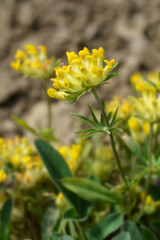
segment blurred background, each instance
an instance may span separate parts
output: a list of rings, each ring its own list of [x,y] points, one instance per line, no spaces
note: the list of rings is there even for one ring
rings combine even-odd
[[[103,47],[106,51],[105,55],[107,60],[116,59],[119,63],[116,72],[119,72],[119,76],[112,80],[110,86],[101,86],[98,90],[103,100],[110,100],[113,95],[117,94],[121,97],[127,97],[131,92],[129,78],[132,74],[138,71],[144,74],[150,71],[160,71],[160,1],[158,0],[90,0],[0,0],[0,84],[0,136],[5,137],[11,137],[16,134],[19,135],[25,135],[24,131],[13,122],[9,116],[13,114],[28,121],[32,126],[36,126],[37,124],[46,125],[46,107],[42,81],[38,79],[29,79],[25,78],[19,73],[10,68],[10,64],[14,59],[14,55],[17,49],[23,49],[26,44],[45,45],[48,49],[49,54],[57,58],[61,58],[63,63],[67,63],[65,51],[78,51],[86,45],[89,49]],[[76,112],[80,114],[87,114],[86,102],[92,105],[96,104],[91,93],[86,95],[75,103],[70,105],[65,102],[53,100],[53,124],[56,129],[56,134],[66,142],[71,140],[74,132],[77,128],[74,123],[78,120],[71,116],[70,112]],[[51,85],[50,80],[47,84]]]

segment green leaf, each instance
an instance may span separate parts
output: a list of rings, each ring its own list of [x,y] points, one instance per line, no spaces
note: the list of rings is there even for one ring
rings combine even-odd
[[[42,239],[44,240],[48,240],[49,238],[50,233],[54,227],[56,227],[58,222],[60,218],[60,213],[59,209],[54,208],[52,207],[48,207],[47,211],[44,213],[44,217],[43,218],[41,232],[42,230]]]
[[[95,202],[102,202],[106,203],[115,204],[121,201],[122,198],[120,194],[116,192],[112,192],[105,187],[96,182],[86,178],[65,178],[61,180],[61,181],[64,186],[71,191],[72,191],[78,195],[82,198],[88,201]]]
[[[117,131],[123,132],[123,130],[119,128],[115,127],[109,128],[110,132],[111,131],[115,130],[114,131],[116,130]]]
[[[134,239],[139,240],[143,240],[142,236],[141,235],[139,230],[135,224],[135,223],[132,222],[128,220],[126,221],[125,221],[122,227],[122,230],[125,231],[129,232],[131,237],[131,240],[136,240]]]
[[[99,123],[91,107],[88,105],[88,107],[90,111],[94,122],[99,125]]]
[[[12,199],[8,199],[5,203],[2,209],[0,221],[0,240],[6,240],[10,239],[9,234],[10,236],[10,221],[11,215],[13,204],[13,203]]]
[[[114,213],[107,216],[101,220],[94,226],[90,233],[88,240],[102,240],[109,236],[111,234],[119,229],[123,222],[123,215],[118,213]],[[137,240],[139,239],[134,238]]]
[[[73,115],[82,119],[89,124],[94,125],[92,126],[97,127],[97,124],[92,121],[89,119],[81,115],[74,113],[72,113]]]
[[[20,126],[26,129],[32,133],[36,135],[37,135],[37,131],[35,129],[28,125],[28,123],[22,119],[21,119],[14,115],[13,116],[12,114],[11,119],[15,122]]]
[[[109,127],[112,127],[114,125],[118,111],[119,107],[118,106],[113,116],[111,123],[110,122]]]
[[[108,80],[117,76],[119,74],[117,73],[110,73],[112,74],[108,74],[107,78],[102,82],[107,81],[108,81]],[[118,63],[117,63],[115,67],[116,67]]]
[[[82,138],[85,139],[86,139],[90,137],[94,134],[98,132],[99,132],[99,130],[95,130],[97,129],[91,131]]]
[[[49,173],[52,180],[59,191],[63,193],[66,198],[75,208],[80,218],[85,218],[87,213],[90,206],[90,204],[82,199],[81,199],[76,195],[65,188],[62,185],[60,180],[63,178],[72,178],[72,174],[66,162],[56,149],[54,149],[51,145],[44,141],[38,138],[35,142],[36,147]]]
[[[124,232],[120,232],[116,237],[112,238],[112,240],[131,240],[131,237],[129,232],[122,231]]]
[[[75,220],[78,221],[82,221],[86,220],[87,217],[90,212],[90,211],[93,206],[93,205],[91,202],[90,205],[88,207],[86,214],[87,215],[81,218],[77,215],[77,213],[74,208],[72,208],[66,211],[64,214],[63,218],[68,220],[75,221]]]
[[[146,77],[142,77],[143,79],[151,85],[155,87],[156,89],[156,84],[147,78]]]
[[[97,130],[93,128],[89,128],[91,129],[86,129],[78,131],[75,132],[75,134],[87,132],[94,130]]]
[[[106,123],[105,125],[105,120],[103,114],[101,112],[101,116],[100,121],[101,126],[105,127]]]
[[[112,114],[112,112],[109,112],[107,118],[108,116],[108,121],[110,121]]]
[[[158,221],[151,222],[150,225],[151,227],[154,231],[156,233],[159,235],[160,235],[160,220],[156,220]]]
[[[144,240],[158,240],[158,239],[155,235],[150,229],[145,226],[141,226],[142,233],[143,239]]]

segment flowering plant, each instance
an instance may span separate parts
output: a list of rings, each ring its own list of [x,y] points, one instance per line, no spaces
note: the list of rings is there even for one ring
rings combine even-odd
[[[1,139],[0,166],[0,180],[5,186],[11,177],[14,182],[18,181],[22,189],[33,189],[27,192],[28,196],[27,201],[30,207],[30,218],[35,212],[37,203],[46,213],[41,223],[42,218],[34,216],[34,222],[38,223],[38,231],[33,230],[32,239],[53,240],[51,239],[75,240],[158,240],[160,236],[159,226],[160,210],[159,178],[160,160],[159,136],[160,132],[159,125],[159,90],[160,74],[151,72],[144,78],[139,72],[130,77],[137,95],[120,100],[118,96],[114,97],[113,101],[103,103],[95,90],[99,85],[107,83],[110,79],[118,74],[109,72],[116,66],[115,60],[104,60],[104,51],[102,47],[92,50],[92,55],[86,47],[80,51],[78,56],[75,52],[67,53],[69,65],[56,68],[56,78],[52,79],[53,87],[48,90],[49,96],[71,102],[76,101],[86,93],[91,91],[97,102],[98,110],[89,107],[91,118],[76,113],[72,114],[77,117],[88,126],[84,129],[77,130],[76,134],[82,134],[83,138],[76,144],[69,146],[59,146],[50,144],[42,139],[35,139],[35,145],[39,155],[22,140],[14,139],[19,142],[13,152],[13,141]],[[1,216],[7,218],[7,223],[2,229],[9,229],[9,219],[12,205],[12,201],[8,200],[3,207]],[[45,201],[45,197],[49,197],[50,203]],[[48,179],[47,171],[53,183]],[[10,211],[5,211],[7,205]],[[45,177],[45,186],[43,183]]]

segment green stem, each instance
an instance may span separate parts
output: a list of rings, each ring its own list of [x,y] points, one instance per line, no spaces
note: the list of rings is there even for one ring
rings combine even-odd
[[[79,223],[77,222],[75,222],[76,225],[78,230],[80,239],[82,240],[86,240],[85,236],[81,227]]]
[[[49,130],[52,126],[52,115],[51,102],[50,98],[47,94],[47,86],[48,88],[47,83],[47,79],[43,79],[44,91],[47,105],[48,111],[48,128]]]
[[[128,189],[129,189],[129,186],[125,178],[122,168],[121,164],[117,151],[115,147],[115,143],[114,138],[112,132],[111,132],[109,136],[110,138],[112,148],[117,164],[122,178]],[[106,123],[107,127],[109,127],[109,123],[107,115],[104,109],[103,103],[101,101],[95,89],[92,89],[92,92],[95,97],[98,104],[100,108]]]
[[[151,122],[150,124],[150,128],[149,143],[149,152],[148,156],[149,162],[149,169],[148,176],[145,183],[145,188],[144,193],[145,193],[142,203],[142,207],[140,213],[141,214],[138,214],[136,221],[137,223],[141,217],[142,217],[144,209],[147,196],[148,191],[151,178],[152,172],[152,148],[153,132],[153,128],[154,122]]]
[[[153,132],[153,124],[155,123],[150,123],[150,128],[149,143],[149,169],[153,168],[152,167],[152,148]],[[148,190],[151,178],[151,173],[152,175],[151,169],[148,174],[148,176],[146,180],[145,187],[145,195],[143,204],[144,206],[145,202],[147,195]]]

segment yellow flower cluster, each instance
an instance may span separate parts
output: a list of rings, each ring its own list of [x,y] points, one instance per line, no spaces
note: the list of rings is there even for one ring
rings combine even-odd
[[[29,187],[33,186],[38,181],[44,177],[47,176],[47,172],[43,165],[41,160],[39,156],[35,152],[34,148],[30,145],[29,144],[26,138],[20,138],[17,136],[13,139],[6,139],[0,138],[0,167],[2,168],[0,171],[0,182],[5,181],[7,178],[7,174],[5,173],[5,169],[9,169],[10,174],[8,176],[11,181],[12,177],[17,181],[21,183],[21,185]]]
[[[120,100],[118,96],[114,96],[112,101],[108,102],[105,103],[105,108],[107,113],[112,112],[112,116],[115,111],[116,111],[117,107],[119,107],[117,117],[119,119],[125,119],[129,117],[130,117],[133,112],[133,108],[129,101],[128,100],[124,98],[125,99]]]
[[[80,156],[81,154],[82,148],[81,144],[73,144],[70,146],[62,146],[59,148],[59,152],[64,158],[68,164],[71,171],[74,172],[75,172],[78,167],[79,163]]]
[[[140,98],[136,98],[132,96],[130,97],[131,101],[134,111],[134,113],[143,119],[149,122],[151,122],[155,121],[160,118],[160,110],[159,112],[160,106],[160,96],[159,92],[160,88],[160,82],[159,75],[160,74],[152,72],[148,74],[147,78],[143,78],[139,73],[134,74],[131,78],[131,82],[135,88],[140,94]]]
[[[86,92],[99,85],[103,83],[103,81],[107,78],[108,74],[113,68],[115,65],[115,61],[114,59],[110,61],[104,59],[104,54],[105,52],[103,48],[93,49],[91,55],[88,48],[84,47],[84,49],[80,51],[78,56],[75,52],[66,52],[69,64],[70,65],[56,68],[56,78],[52,78],[53,84],[53,88],[48,89],[48,96],[59,99],[73,102],[80,97]],[[106,64],[104,67],[104,63]]]
[[[4,170],[5,169],[0,169],[0,183],[3,182],[5,182],[7,179],[7,175]]]
[[[55,60],[53,57],[49,58],[47,56],[47,48],[44,46],[39,46],[38,48],[35,46],[31,44],[27,44],[25,47],[25,51],[19,50],[18,49],[15,55],[15,57],[16,61],[11,63],[11,67],[16,70],[21,72],[25,75],[23,76],[34,78],[40,78],[45,79],[52,75],[56,66],[57,67],[59,65],[60,61],[55,62]]]
[[[33,152],[33,149],[29,144],[26,138],[20,138],[17,136],[16,135],[15,139],[6,139],[0,138],[0,164],[7,163],[9,163],[13,165],[14,167],[25,166],[31,162],[31,156]]]
[[[128,124],[131,135],[133,138],[134,139],[138,142],[143,142],[147,135],[148,136],[150,132],[150,125],[147,121],[133,117],[132,117],[128,120]]]

